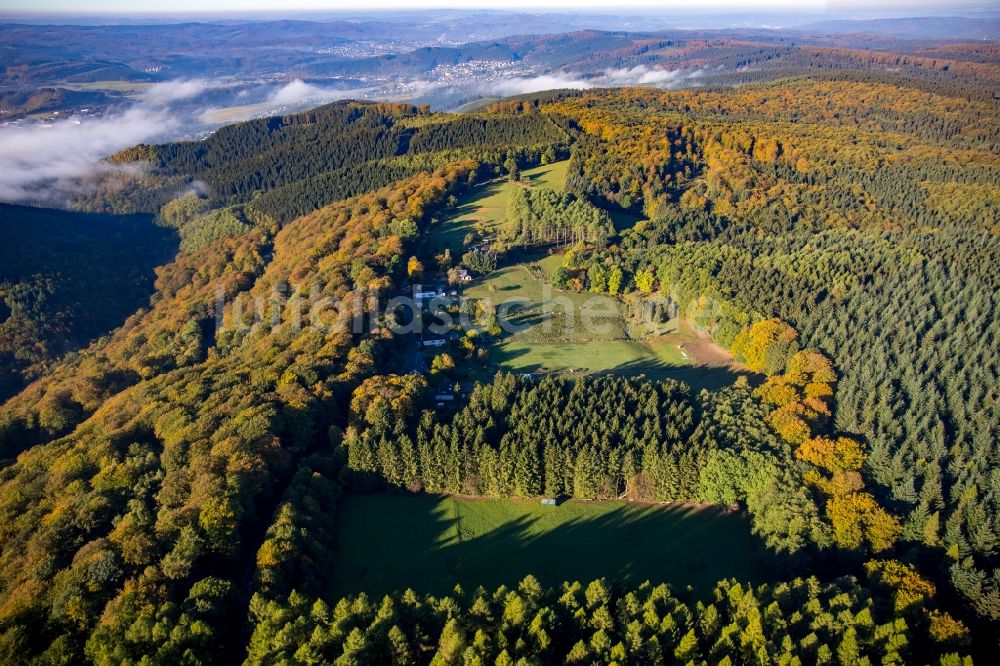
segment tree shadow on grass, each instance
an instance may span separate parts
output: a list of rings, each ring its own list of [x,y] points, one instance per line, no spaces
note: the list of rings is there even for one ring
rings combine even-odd
[[[712,507],[670,506],[571,502],[555,507],[540,507],[530,503],[483,499],[461,500],[424,495],[377,494],[347,497],[339,515],[340,541],[333,565],[332,593],[337,596],[365,591],[373,597],[410,587],[419,593],[445,594],[459,584],[467,589],[513,585],[531,573],[547,586],[574,580],[587,581],[601,577],[633,587],[641,582],[668,583],[680,591],[690,585],[700,597],[709,593],[719,579],[730,577],[758,584],[770,578],[760,558],[761,543],[751,535],[748,522],[740,515]]]
[[[514,363],[516,359],[526,356],[531,352],[527,349],[515,349],[508,346],[496,345],[491,349],[490,354],[491,362],[496,365],[501,367],[510,372],[523,373],[533,373],[543,369],[542,363],[534,363],[526,364]]]
[[[649,379],[660,381],[671,379],[686,383],[696,392],[705,389],[712,391],[718,390],[733,383],[741,376],[752,378],[752,373],[737,370],[729,366],[687,365],[673,365],[657,359],[627,362],[609,370],[604,374],[612,374],[620,376],[635,377],[645,376]]]
[[[730,385],[743,375],[753,380],[754,375],[725,366],[689,365],[675,365],[650,357],[650,358],[627,362],[606,370],[586,371],[574,376],[597,375],[612,375],[637,378],[644,377],[652,381],[660,381],[673,380],[685,383],[695,392],[705,389],[715,391]],[[540,344],[531,349],[497,345],[491,351],[491,359],[494,364],[505,367],[521,373],[534,373],[545,369],[544,360],[544,352],[539,351]],[[544,319],[540,314],[532,317],[523,316],[517,323],[527,322],[533,324],[542,323]],[[534,353],[541,361],[534,363],[524,363],[517,360]],[[582,354],[586,353],[587,347],[586,343],[578,343]],[[563,375],[563,371],[551,371]],[[506,339],[518,340],[514,337]]]

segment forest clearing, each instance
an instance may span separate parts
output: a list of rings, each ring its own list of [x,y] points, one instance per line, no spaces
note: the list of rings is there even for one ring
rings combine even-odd
[[[760,583],[766,579],[766,571],[754,557],[757,545],[744,518],[718,508],[631,503],[626,501],[566,501],[554,507],[541,505],[538,499],[503,499],[384,493],[348,495],[338,509],[338,545],[331,589],[337,596],[365,591],[373,597],[410,588],[419,593],[447,593],[458,583],[464,587],[513,585],[530,572],[546,585],[556,585],[565,580],[589,580],[619,571],[618,579],[636,585],[648,580],[654,584],[666,582],[681,590],[690,584],[698,595],[710,591],[717,580],[729,577]],[[501,570],[495,566],[498,560],[506,564]]]

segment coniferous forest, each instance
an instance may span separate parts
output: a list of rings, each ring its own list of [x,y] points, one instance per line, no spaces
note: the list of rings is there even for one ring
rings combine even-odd
[[[1000,651],[1000,319],[1000,105],[996,98],[852,67],[860,52],[817,53],[820,72],[733,87],[565,91],[515,97],[463,115],[403,104],[340,101],[307,112],[226,126],[204,140],[136,146],[108,157],[109,163],[145,166],[76,195],[73,212],[4,207],[0,315],[0,657],[4,664],[814,664],[987,663]],[[610,570],[591,580],[542,581],[533,575],[500,587],[332,596],[329,592],[345,537],[337,525],[343,497],[360,493],[714,505],[745,517],[773,578],[763,583],[724,578],[706,596],[655,581],[627,586]],[[392,332],[390,311],[357,323],[349,311],[318,310],[322,325],[297,326],[317,301],[382,305],[433,271],[445,276],[461,254],[434,254],[428,238],[490,182],[513,188],[489,257],[504,268],[533,252],[561,255],[556,284],[568,292],[604,293],[621,302],[669,302],[698,333],[733,354],[742,375],[717,390],[635,373],[514,373],[490,360],[494,321],[452,343],[425,372],[410,367],[414,337]],[[522,183],[523,169],[566,162],[564,191]],[[974,77],[998,77],[995,64],[977,63]],[[482,256],[486,235],[463,243]],[[267,315],[244,322],[251,303]],[[479,277],[497,266],[464,265]]]

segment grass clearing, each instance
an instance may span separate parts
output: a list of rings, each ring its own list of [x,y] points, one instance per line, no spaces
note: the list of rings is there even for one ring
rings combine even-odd
[[[490,301],[498,310],[498,314],[513,325],[509,339],[525,343],[572,343],[626,341],[627,335],[620,302],[605,295],[562,291],[549,286],[547,277],[560,260],[560,256],[551,256],[539,261],[525,262],[502,268],[481,279],[465,290],[465,296]]]
[[[767,574],[756,558],[757,544],[744,517],[711,507],[641,505],[620,501],[586,502],[571,500],[556,507],[542,507],[537,500],[488,499],[396,494],[346,495],[337,513],[338,546],[332,564],[331,594],[334,598],[363,591],[375,598],[392,591],[411,588],[420,593],[445,594],[459,583],[467,590],[515,584],[530,572],[545,585],[556,585],[567,580],[588,581],[599,577],[634,585],[646,580],[656,583],[669,583],[680,589],[690,584],[698,594],[707,594],[719,579],[732,576],[742,581],[763,582]]]
[[[521,174],[522,180],[526,180],[533,186],[539,186],[548,187],[561,192],[564,188],[569,164],[569,160],[564,160],[522,171]]]
[[[672,379],[685,382],[695,390],[715,390],[731,383],[741,374],[741,369],[731,366],[728,353],[698,335],[685,321],[674,321],[674,332],[652,338],[632,337],[623,314],[624,303],[604,295],[557,290],[547,283],[562,261],[561,255],[550,255],[540,259],[506,266],[477,281],[465,290],[465,296],[488,300],[507,309],[498,311],[516,328],[495,343],[491,350],[492,362],[515,373],[556,372],[612,373],[627,376],[643,375],[656,380]],[[554,299],[554,304],[545,305],[546,299]]]
[[[513,326],[490,349],[493,363],[518,373],[578,371],[587,372],[612,372],[625,375],[645,375],[653,379],[671,378],[687,382],[696,390],[718,388],[732,382],[738,374],[724,367],[725,363],[706,362],[690,349],[706,344],[683,327],[668,335],[647,340],[649,332],[632,330],[626,320],[624,302],[606,295],[558,290],[550,286],[563,258],[559,253],[540,257],[536,253],[516,263],[502,267],[468,285],[463,292],[466,297],[489,300],[498,309],[498,316]],[[427,236],[425,251],[439,253],[450,247],[454,256],[461,256],[464,238],[470,233],[485,237],[505,223],[511,188],[519,186],[506,180],[496,179],[475,188],[460,201],[455,214],[440,222]],[[563,189],[568,169],[568,160],[522,171],[522,179],[532,185]],[[612,213],[617,228],[627,228],[639,222],[642,218],[622,211]]]
[[[650,360],[649,352],[641,343],[630,341],[606,341],[587,343],[544,343],[520,341],[516,339],[501,342],[494,348],[492,358],[506,369],[519,373],[531,373],[542,370],[554,371],[581,370],[592,372],[604,372],[613,371],[622,367],[635,367],[647,365]]]
[[[487,234],[505,222],[511,184],[501,180],[494,180],[473,188],[472,192],[462,198],[455,210],[453,215],[437,224],[430,232],[426,241],[430,252],[437,253],[443,252],[448,247],[456,257],[461,256],[464,238],[470,233]]]
[[[523,342],[513,338],[496,343],[490,357],[505,369],[516,373],[557,372],[607,373],[633,377],[640,376],[659,381],[670,379],[686,383],[696,392],[705,389],[713,391],[729,385],[745,372],[725,365],[695,365],[686,359],[674,360],[674,352],[657,351],[649,341],[614,341],[583,343],[545,343]]]
[[[463,241],[467,234],[474,232],[481,236],[490,234],[505,223],[511,188],[518,186],[505,179],[496,179],[474,187],[470,193],[463,197],[450,217],[442,221],[428,234],[426,250],[436,254],[449,247],[456,256],[462,255]],[[564,185],[568,167],[568,159],[522,171],[522,179],[534,186],[548,187],[561,191]]]

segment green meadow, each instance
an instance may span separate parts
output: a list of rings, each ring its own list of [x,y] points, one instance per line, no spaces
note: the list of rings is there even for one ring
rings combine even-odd
[[[541,255],[529,254],[478,279],[464,290],[464,296],[487,300],[500,309],[499,313],[511,326],[491,347],[491,359],[494,364],[518,373],[549,372],[604,372],[685,381],[695,389],[720,387],[732,382],[737,375],[719,363],[703,364],[695,355],[682,350],[682,346],[700,343],[691,331],[682,326],[669,335],[653,336],[632,332],[626,320],[624,304],[618,299],[605,295],[558,290],[550,285],[562,261],[560,254]],[[480,237],[487,236],[505,223],[511,189],[522,185],[498,179],[476,187],[461,200],[453,214],[436,225],[428,236],[429,249],[438,253],[448,246],[455,255],[461,253],[465,236],[473,232]],[[569,161],[563,161],[522,171],[522,179],[531,185],[563,190]],[[640,218],[621,211],[611,212],[618,228],[634,225]]]
[[[697,351],[707,345],[683,322],[676,322],[675,332],[652,337],[632,335],[623,312],[624,303],[606,295],[558,290],[548,284],[562,259],[561,255],[550,255],[541,259],[505,266],[478,280],[465,290],[466,296],[490,301],[512,325],[491,347],[491,360],[497,365],[516,373],[553,372],[611,372],[622,375],[644,375],[652,379],[673,379],[686,382],[695,390],[719,388],[733,382],[739,374],[716,359],[699,358]]]
[[[509,202],[511,188],[521,186],[504,179],[497,179],[477,186],[461,200],[453,214],[438,223],[428,236],[428,249],[436,254],[447,248],[460,255],[463,241],[466,235],[473,232],[486,236],[504,223]],[[567,160],[525,170],[521,173],[522,179],[532,186],[543,186],[561,191],[564,185],[568,166]]]
[[[411,588],[418,592],[441,594],[450,592],[456,583],[465,587],[511,585],[531,573],[547,586],[570,580],[588,581],[601,577],[633,585],[646,581],[670,584],[681,590],[690,584],[697,594],[706,595],[721,578],[731,577],[757,583],[766,579],[766,571],[756,557],[757,544],[744,517],[715,508],[631,504],[624,501],[590,502],[571,500],[555,507],[541,506],[538,500],[492,499],[400,494],[345,495],[337,514],[338,547],[331,568],[331,593],[334,598],[363,591],[376,598],[391,591]]]

